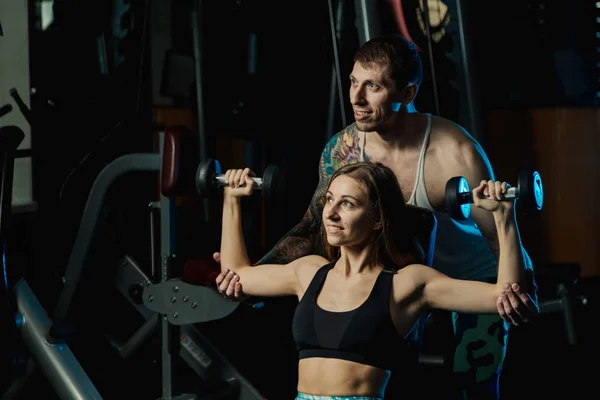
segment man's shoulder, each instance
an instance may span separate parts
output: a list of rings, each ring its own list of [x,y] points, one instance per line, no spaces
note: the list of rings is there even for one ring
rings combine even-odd
[[[477,140],[460,124],[451,120],[441,116],[432,116],[432,133],[441,139],[451,141],[458,143],[468,143],[472,144],[477,143]]]
[[[479,154],[485,155],[482,147],[476,138],[472,135],[463,127],[459,124],[446,118],[438,116],[435,116],[432,123],[431,140],[432,147],[438,147],[443,149],[446,153],[453,150],[460,153]]]
[[[321,162],[326,164],[329,168],[331,173],[343,165],[350,164],[359,161],[361,157],[361,145],[358,131],[354,123],[353,123],[335,134],[329,139],[322,152]]]
[[[474,170],[479,171],[492,168],[490,167],[488,157],[480,143],[465,129],[457,123],[442,117],[435,117],[432,127],[431,140],[430,144],[432,152],[438,156],[434,158],[440,160],[447,170],[458,172],[462,171],[464,172]]]
[[[358,140],[358,131],[354,122],[341,130],[332,135],[328,141],[325,147],[335,147],[345,143],[353,142]]]

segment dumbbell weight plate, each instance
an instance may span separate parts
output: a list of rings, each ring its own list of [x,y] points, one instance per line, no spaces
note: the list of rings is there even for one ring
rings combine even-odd
[[[218,161],[212,159],[208,159],[202,162],[201,162],[197,170],[196,179],[196,189],[199,195],[206,197],[210,197],[214,193],[215,187],[214,180],[216,175],[220,173],[221,169]]]
[[[519,199],[522,203],[525,211],[538,211],[542,209],[543,205],[543,186],[540,174],[536,171],[528,170],[524,170],[519,173],[518,182]]]
[[[196,189],[199,194],[204,197],[208,197],[212,191],[212,178],[215,174],[214,160],[208,159],[202,162],[201,162],[197,170],[196,181]]]
[[[462,200],[466,196],[470,193],[470,189],[468,183],[464,177],[456,176],[449,180],[446,185],[445,197],[446,209],[450,217],[456,220],[462,220],[466,219],[470,216],[471,206],[471,202]]]
[[[262,183],[261,187],[263,200],[266,201],[270,201],[274,199],[276,195],[281,189],[281,183],[279,167],[273,164],[269,164],[265,169],[262,179]]]

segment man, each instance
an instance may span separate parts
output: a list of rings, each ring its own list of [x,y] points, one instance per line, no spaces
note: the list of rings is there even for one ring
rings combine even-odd
[[[493,217],[486,211],[472,207],[470,219],[455,222],[444,210],[445,184],[454,176],[464,176],[471,187],[475,187],[483,180],[495,180],[491,165],[480,144],[460,126],[444,118],[418,112],[413,104],[422,80],[422,63],[416,47],[401,36],[386,36],[368,41],[355,54],[353,69],[350,76],[350,99],[356,121],[331,138],[322,152],[319,168],[320,180],[310,206],[301,222],[289,231],[258,263],[285,263],[307,254],[320,252],[318,235],[325,188],[329,178],[339,167],[362,160],[377,161],[391,168],[397,177],[407,203],[432,210],[438,221],[433,267],[453,278],[496,282],[498,243]],[[507,288],[500,297],[497,305],[501,317],[489,315],[453,315],[457,345],[454,357],[454,371],[459,385],[467,398],[498,398],[499,376],[504,359],[508,336],[508,325],[525,322],[538,312],[534,284],[529,288]],[[239,298],[242,288],[231,281],[232,274],[221,274],[217,279],[218,289],[230,297]],[[532,269],[531,261],[525,251],[527,269]]]

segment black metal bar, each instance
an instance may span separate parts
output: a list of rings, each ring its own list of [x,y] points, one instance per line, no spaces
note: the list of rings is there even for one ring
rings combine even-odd
[[[4,116],[10,112],[11,112],[13,108],[11,104],[7,104],[1,107],[0,108],[0,118]]]
[[[423,17],[426,28],[427,45],[429,58],[429,62],[431,74],[435,113],[437,115],[441,114],[440,113],[438,94],[434,62],[433,53],[433,47],[431,35],[431,30],[429,18],[428,0],[423,0]]]
[[[18,149],[15,154],[15,158],[23,158],[32,157],[33,153],[32,149]]]
[[[474,87],[473,71],[471,61],[471,50],[466,41],[467,34],[465,26],[467,20],[465,9],[461,0],[456,0],[456,10],[462,61],[464,73],[467,108],[470,120],[469,132],[484,146],[484,139],[482,129],[482,124],[478,104],[479,104]]]
[[[338,50],[338,42],[336,30],[336,24],[334,18],[334,13],[332,4],[332,0],[328,0],[329,18],[330,26],[331,38],[333,53],[333,64],[335,77],[337,84],[337,88],[338,98],[340,109],[340,114],[343,128],[346,126],[346,118],[344,104],[344,98],[341,79],[340,64],[340,60]],[[341,7],[338,3],[338,8]]]
[[[206,141],[206,134],[204,120],[203,92],[202,75],[202,42],[201,38],[202,18],[202,0],[195,0],[193,4],[192,17],[191,21],[193,37],[194,59],[195,82],[197,114],[197,125],[199,141],[199,150],[200,162],[206,160],[208,156]],[[203,201],[204,221],[208,223],[211,219],[211,206],[210,199],[206,198]]]
[[[161,164],[161,154],[130,154],[119,157],[106,166],[97,177],[93,184],[88,197],[73,248],[71,252],[66,271],[64,288],[58,299],[54,315],[57,322],[62,321],[66,318],[72,298],[76,292],[88,252],[95,230],[105,195],[112,183],[119,177],[131,172],[141,171],[148,172],[159,172]]]
[[[25,103],[19,94],[16,88],[11,88],[9,92],[11,96],[14,100],[22,114],[30,126],[32,123],[31,111],[27,105]]]
[[[19,312],[23,317],[24,322],[21,328],[21,333],[24,342],[31,353],[36,363],[40,368],[54,389],[59,398],[66,400],[101,400],[102,397],[66,343],[54,344],[45,341],[45,335],[52,322],[25,280],[20,280],[15,285],[15,293],[17,300],[17,307]]]
[[[356,20],[358,31],[359,41],[361,46],[370,39],[381,35],[382,31],[378,7],[379,2],[370,0],[355,0]]]
[[[11,297],[12,276],[9,272],[7,264],[11,260],[6,255],[7,230],[10,224],[12,209],[13,178],[15,155],[17,148],[24,138],[24,132],[19,128],[14,126],[0,127],[0,234],[0,321],[2,333],[2,343],[0,343],[0,355],[2,363],[0,367],[10,377],[12,372],[12,358],[9,351],[16,337],[16,326],[13,319],[16,309]]]
[[[6,230],[10,223],[12,204],[13,181],[14,163],[16,150],[23,140],[25,136],[22,130],[15,126],[0,127],[0,180],[0,246],[4,247],[4,242],[6,238]]]

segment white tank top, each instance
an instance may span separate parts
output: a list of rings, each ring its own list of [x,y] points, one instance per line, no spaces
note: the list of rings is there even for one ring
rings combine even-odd
[[[497,260],[472,217],[462,221],[453,220],[446,213],[435,210],[429,200],[426,190],[424,179],[424,161],[431,131],[431,115],[428,115],[427,126],[419,156],[415,183],[413,191],[407,203],[412,205],[429,209],[433,212],[437,220],[437,228],[432,267],[452,278],[474,280],[486,280],[497,276],[496,268]],[[364,160],[365,136],[362,132],[361,160]]]

